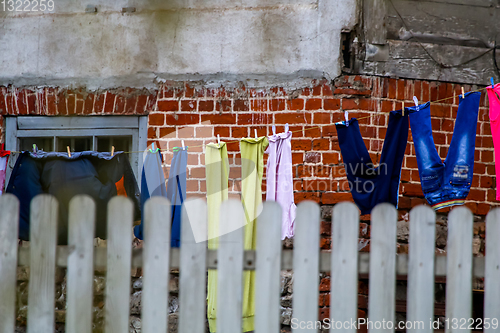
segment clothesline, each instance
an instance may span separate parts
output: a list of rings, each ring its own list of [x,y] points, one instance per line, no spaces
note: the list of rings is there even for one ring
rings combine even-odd
[[[430,103],[436,103],[444,101],[449,99],[453,99],[457,96],[455,95],[453,96],[452,96],[440,99],[434,101],[430,101]],[[377,115],[373,114],[368,116],[357,118],[357,120],[359,120],[369,118],[370,118]],[[310,127],[306,129],[304,129],[304,131],[309,130],[321,128],[323,126],[317,126],[313,127]],[[486,89],[488,87],[483,88],[471,91],[469,92],[478,92]],[[236,140],[232,141],[229,141],[225,142],[226,144],[231,143],[238,143],[239,141],[240,140]],[[195,148],[203,147],[205,145],[198,145],[194,146],[190,146],[190,147]],[[299,130],[289,131],[292,133],[300,132],[303,130],[301,129]],[[168,151],[168,149],[158,149],[161,151]],[[125,152],[128,153],[141,153],[142,151],[138,152]],[[387,111],[383,111],[381,112],[385,112]]]
[[[429,103],[436,103],[451,99],[453,99],[457,96],[455,94],[452,96],[440,99],[433,101],[429,101]],[[359,120],[370,118],[375,116],[378,114],[372,114],[370,115],[358,118],[356,119]],[[321,125],[323,126],[318,126],[310,127],[304,130],[305,131],[320,128],[325,125]],[[145,151],[130,151],[128,152],[124,152],[122,153],[129,154],[138,153],[142,153]],[[205,146],[205,144],[200,145],[190,146],[186,148],[192,147],[190,148],[199,148]],[[232,143],[237,143],[241,140],[234,140],[232,141],[228,141],[224,142],[227,144]],[[478,92],[487,89],[487,87],[486,87],[475,90],[469,92]],[[168,152],[169,150],[170,149],[165,149],[157,148],[157,151],[164,152]],[[289,131],[292,133],[300,132],[303,131],[301,128],[300,130]],[[16,153],[20,153],[22,152],[16,151],[12,151],[11,152]],[[383,112],[388,112],[386,111],[380,111]]]

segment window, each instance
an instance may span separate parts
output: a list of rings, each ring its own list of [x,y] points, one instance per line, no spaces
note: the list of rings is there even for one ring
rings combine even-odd
[[[71,117],[23,116],[16,117],[6,116],[6,126],[5,149],[15,151],[31,150],[35,143],[40,150],[49,151],[66,152],[69,145],[71,152],[88,151],[98,151],[102,152],[111,151],[111,147],[115,146],[115,151],[131,151],[136,152],[146,149],[147,143],[147,116],[105,116]],[[141,180],[138,176],[142,167],[142,153],[137,153],[127,154],[139,185]],[[13,153],[9,161],[6,185],[18,154]]]

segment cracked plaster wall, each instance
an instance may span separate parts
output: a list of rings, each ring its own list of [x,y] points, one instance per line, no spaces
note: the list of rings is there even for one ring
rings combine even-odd
[[[98,3],[87,1],[54,0],[54,12],[18,12],[0,11],[0,85],[31,86],[84,86],[91,90],[118,87],[154,87],[160,80],[200,80],[210,85],[230,85],[240,81],[249,86],[300,85],[301,79],[322,77],[333,78],[340,74],[340,38],[342,28],[351,29],[357,22],[357,0],[186,0],[159,1],[115,0]],[[85,8],[97,8],[97,13],[87,13]],[[123,8],[130,8],[123,14]]]

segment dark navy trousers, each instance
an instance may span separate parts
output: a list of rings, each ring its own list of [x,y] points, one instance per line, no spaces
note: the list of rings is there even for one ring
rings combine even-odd
[[[401,169],[407,143],[409,122],[408,117],[408,109],[403,117],[401,110],[391,111],[389,117],[389,122],[383,147],[379,167],[374,167],[373,163],[360,133],[358,122],[354,117],[347,122],[336,123],[339,143],[349,185],[354,201],[360,209],[362,214],[369,214],[375,205],[385,202],[390,203],[397,207]]]

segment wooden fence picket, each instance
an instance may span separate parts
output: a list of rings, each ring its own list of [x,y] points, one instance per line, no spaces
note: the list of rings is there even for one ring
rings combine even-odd
[[[473,228],[473,216],[470,210],[465,207],[459,207],[451,210],[449,214],[448,223],[447,260],[446,301],[446,317],[449,321],[445,328],[447,333],[462,332],[470,332],[469,320],[472,314],[472,250]]]
[[[30,209],[30,277],[28,301],[28,318],[27,327],[28,333],[41,333],[54,332],[55,320],[55,300],[54,296],[55,280],[57,232],[58,204],[57,200],[51,195],[44,194],[36,196],[31,202]]]
[[[359,211],[356,205],[350,202],[343,202],[334,206],[332,217],[332,244],[331,267],[330,314],[331,323],[330,332],[340,331],[348,333],[357,331],[356,328],[346,324],[357,318],[358,262]],[[334,326],[337,323],[342,326]]]
[[[163,197],[156,196],[149,199],[144,206],[144,244],[143,257],[144,263],[142,297],[142,331],[146,333],[167,332],[168,322],[168,299],[170,246],[171,239],[170,235],[171,223],[171,206],[169,200]]]
[[[131,275],[131,263],[133,212],[133,203],[129,198],[121,196],[116,196],[110,200],[108,204],[107,223],[107,265],[106,288],[105,321],[105,327],[106,333],[119,333],[128,332],[129,328],[130,285]]]
[[[280,269],[293,269],[293,303],[292,332],[311,332],[310,323],[318,324],[319,272],[330,272],[330,331],[356,333],[356,328],[348,324],[357,319],[358,273],[369,273],[368,332],[392,333],[397,329],[395,291],[396,273],[408,275],[407,300],[407,322],[415,326],[405,328],[409,332],[431,333],[433,329],[435,275],[446,276],[446,333],[469,332],[479,324],[472,320],[472,276],[485,277],[484,332],[499,332],[500,307],[500,241],[500,208],[491,210],[486,217],[486,258],[472,258],[473,216],[467,207],[454,208],[448,216],[447,257],[435,257],[435,212],[427,206],[414,207],[410,212],[409,255],[396,255],[397,210],[391,204],[379,204],[372,210],[370,253],[358,254],[359,210],[353,203],[339,203],[332,210],[332,251],[320,253],[320,208],[316,203],[305,201],[298,205],[295,223],[294,251],[281,251],[281,206],[275,202],[265,202],[256,224],[257,250],[244,253],[244,227],[218,236],[218,251],[208,250],[207,203],[202,199],[186,200],[182,208],[181,249],[170,250],[171,206],[169,201],[161,196],[147,200],[144,210],[144,246],[141,259],[134,250],[134,267],[144,267],[142,295],[142,332],[147,333],[168,332],[168,313],[170,266],[179,268],[179,333],[204,332],[206,325],[207,268],[217,269],[217,333],[242,332],[243,270],[255,270],[255,333],[280,332]],[[107,216],[107,257],[101,256],[103,249],[94,250],[93,242],[96,210],[94,201],[89,196],[76,196],[69,202],[69,246],[57,248],[58,203],[54,197],[44,194],[34,197],[30,207],[30,247],[17,247],[19,202],[15,195],[3,194],[0,200],[0,333],[14,333],[17,265],[30,265],[27,333],[55,332],[54,298],[56,265],[67,266],[67,312],[65,330],[69,333],[92,333],[94,251],[96,265],[100,267],[107,263],[105,299],[105,332],[110,333],[129,332],[130,285],[132,260],[132,241],[133,203],[129,198],[118,196],[109,201]],[[242,202],[228,199],[220,207],[219,229],[223,232],[246,223]]]
[[[276,202],[265,202],[263,206],[263,210],[258,218],[257,227],[256,267],[255,304],[255,333],[280,332],[280,278],[281,256],[281,230],[282,212],[281,205]]]
[[[179,316],[179,333],[204,332],[205,328],[206,288],[207,288],[206,275],[206,266],[207,240],[208,236],[207,227],[207,205],[205,201],[201,199],[195,199],[191,200],[186,200],[183,205],[182,215],[181,236],[180,261],[180,270],[179,302],[181,305]],[[204,241],[196,242],[193,229],[195,228],[198,236]]]
[[[499,327],[493,328],[492,321],[495,317],[498,325],[500,318],[500,287],[499,283],[500,279],[500,242],[498,241],[500,237],[500,208],[495,208],[489,212],[486,218],[486,251],[484,295],[484,316],[485,320],[484,325],[484,332],[498,332],[500,331]],[[488,323],[486,323],[486,318],[488,318]]]
[[[427,206],[416,206],[410,212],[409,255],[407,296],[407,320],[413,323],[418,323],[414,327],[408,328],[407,331],[418,332],[433,332],[429,319],[434,317],[434,278],[435,236],[435,227],[436,215],[433,209]]]
[[[94,271],[93,262],[93,242],[95,230],[95,203],[91,197],[83,195],[79,195],[71,199],[69,206],[68,233],[68,244],[71,250],[68,257],[67,278],[67,309],[66,324],[65,328],[68,333],[92,333],[92,325],[93,283],[93,275]]]
[[[369,320],[373,323],[377,324],[385,322],[390,322],[394,323],[395,317],[395,285],[396,243],[397,217],[397,210],[390,204],[385,203],[377,205],[372,211],[371,216],[372,222],[370,248],[369,291],[369,302],[368,306]],[[379,327],[375,325],[367,327],[369,332],[394,332],[394,328],[388,325]]]
[[[315,202],[309,201],[304,201],[299,204],[296,212],[293,262],[294,276],[293,286],[294,290],[293,301],[293,319],[300,324],[292,326],[292,332],[296,333],[299,332],[304,333],[311,331],[304,325],[300,325],[309,322],[318,320],[319,276],[319,252],[320,220],[320,211],[319,207]]]
[[[216,329],[218,333],[233,333],[242,331],[242,293],[244,238],[244,228],[239,228],[231,232],[219,236],[218,261],[217,307],[217,316]],[[243,225],[245,220],[243,209],[241,202],[234,200],[228,200],[223,202],[220,208],[220,221],[219,230],[231,230],[230,225]]]
[[[0,253],[0,333],[14,333],[15,321],[16,286],[17,268],[17,244],[18,234],[19,212],[19,201],[13,194],[4,194],[0,196]]]

